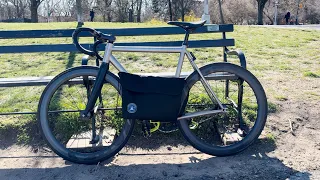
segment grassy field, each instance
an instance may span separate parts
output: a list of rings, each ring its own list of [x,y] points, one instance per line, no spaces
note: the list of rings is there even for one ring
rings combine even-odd
[[[236,42],[236,46],[230,49],[239,49],[243,50],[247,58],[247,67],[262,83],[266,91],[269,102],[276,107],[279,102],[291,100],[296,101],[302,100],[311,101],[320,101],[319,85],[320,79],[320,55],[319,51],[320,43],[320,31],[266,28],[250,26],[235,26],[235,32],[226,34],[230,38],[235,38]],[[32,53],[28,54],[1,54],[0,59],[1,66],[0,73],[0,78],[31,76],[54,76],[66,69],[80,65],[82,54],[78,53]],[[174,72],[178,57],[178,54],[157,54],[135,53],[116,53],[115,55],[129,72],[158,72],[169,71]],[[19,88],[0,88],[0,112],[25,111],[36,111],[39,96],[45,87],[21,87]],[[20,30],[43,29],[58,29],[75,28],[76,22],[71,23],[53,23],[33,24],[11,23],[0,23],[0,30]],[[191,50],[197,58],[196,62],[199,66],[210,63],[222,61],[222,48],[197,48]],[[9,129],[20,129],[24,130],[24,126],[34,120],[34,116],[2,116],[0,119],[0,130]],[[0,45],[40,44],[72,43],[71,38],[56,38],[52,39],[20,39],[6,40],[0,39]],[[102,28],[148,27],[161,26],[166,26],[166,24],[152,23],[85,23],[85,27]],[[178,40],[182,40],[184,35],[176,35],[172,36],[118,37],[116,42],[153,41],[162,41],[163,39]],[[191,35],[190,39],[205,39],[220,38],[222,34],[203,34],[199,35]],[[191,66],[185,63],[183,71],[191,71]],[[83,38],[80,42],[91,42],[92,38]],[[234,63],[239,63],[235,57],[231,57],[230,61]],[[92,60],[91,64],[95,64]]]

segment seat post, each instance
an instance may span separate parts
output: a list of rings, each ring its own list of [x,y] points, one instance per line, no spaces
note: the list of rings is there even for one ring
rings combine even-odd
[[[184,45],[188,46],[188,40],[190,32],[187,30],[186,31],[186,32],[183,44]]]

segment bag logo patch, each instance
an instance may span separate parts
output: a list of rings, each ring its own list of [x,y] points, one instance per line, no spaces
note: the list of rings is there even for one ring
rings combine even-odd
[[[127,111],[132,114],[133,112],[134,114],[137,110],[137,105],[134,103],[129,103],[127,107]]]

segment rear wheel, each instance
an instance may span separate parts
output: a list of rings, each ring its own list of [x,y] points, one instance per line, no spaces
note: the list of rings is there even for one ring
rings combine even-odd
[[[59,155],[65,159],[76,163],[93,164],[97,163],[113,156],[125,145],[132,132],[134,124],[134,120],[125,120],[121,118],[121,105],[120,84],[117,77],[111,73],[107,74],[100,94],[94,109],[92,118],[85,120],[80,118],[80,111],[85,109],[88,98],[91,94],[91,90],[98,73],[98,67],[83,66],[67,70],[56,77],[48,84],[43,93],[40,100],[38,110],[38,117],[43,135],[50,147]]]
[[[259,81],[247,70],[237,65],[226,63],[214,63],[200,68],[201,73],[205,76],[207,82],[225,108],[227,112],[204,116],[200,116],[190,119],[178,120],[178,124],[185,138],[197,149],[205,153],[217,156],[225,156],[237,153],[247,148],[252,142],[258,138],[265,125],[267,114],[267,102],[265,93]],[[200,76],[196,73],[192,73],[187,79],[187,84],[190,89],[188,101],[186,108],[186,113],[200,112],[206,110],[220,110],[219,106],[217,102],[210,99],[200,80]],[[191,121],[196,128],[190,128]]]

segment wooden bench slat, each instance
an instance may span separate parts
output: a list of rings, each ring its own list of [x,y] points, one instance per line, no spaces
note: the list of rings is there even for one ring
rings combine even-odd
[[[162,35],[166,35],[185,34],[185,31],[179,27],[170,26],[166,27],[158,27],[136,28],[114,29],[96,29],[108,34],[112,34],[116,36],[139,36]],[[0,46],[0,54],[11,53],[27,53],[50,52],[78,52],[78,51],[73,44],[34,44],[30,45],[6,46]],[[58,29],[54,30],[33,30],[11,31],[0,31],[0,39],[42,38],[59,38],[64,37],[71,38],[74,29]],[[0,87],[9,87],[32,86],[43,86],[48,84],[52,80],[53,76],[47,76],[45,77],[33,77],[11,78],[0,78]],[[189,41],[189,47],[192,48],[215,47],[220,47],[235,46],[235,39],[216,39],[214,40],[197,40]],[[219,25],[211,24],[198,28],[194,33],[223,33],[223,37],[225,37],[225,32],[233,32],[234,30],[233,24],[227,24]],[[124,42],[118,42],[114,44],[117,46],[181,46],[182,41],[171,41],[168,38],[169,42],[132,42],[128,43]],[[232,80],[237,78],[236,76],[231,74],[227,75],[222,75],[206,76],[206,79],[211,80],[228,79]],[[170,73],[143,73],[142,75],[167,77],[174,76],[174,72]],[[0,115],[19,114],[34,114],[37,112],[16,112],[12,113],[0,113]],[[79,78],[68,82],[68,84],[78,84],[83,83],[83,80]],[[80,34],[83,37],[93,37],[87,31]],[[181,77],[187,77],[191,72],[182,72]],[[91,49],[92,44],[84,44],[84,48]],[[104,50],[102,45],[99,50]],[[224,58],[225,62],[226,58]]]
[[[182,28],[178,27],[170,26],[172,27],[160,27],[138,28],[112,29],[96,29],[104,33],[112,34],[116,36],[134,36],[157,35],[166,35],[179,34],[183,34],[186,32]],[[68,37],[72,37],[72,32],[73,34],[74,29],[58,29],[56,30],[33,30],[11,31],[0,31],[0,39],[8,39],[29,38],[37,38]],[[234,28],[233,29],[233,24],[224,24],[220,25],[214,24],[209,24],[211,25],[206,25],[197,29],[194,33],[210,33],[229,32],[233,32]],[[91,37],[92,35],[88,33],[81,33],[81,36]]]
[[[47,85],[53,78],[53,76],[46,76],[44,77],[28,77],[10,78],[0,78],[0,87],[8,87],[25,86],[30,86]]]
[[[0,54],[17,53],[25,53],[46,52],[79,52],[73,44],[50,44],[46,45],[32,45],[10,46],[0,46]],[[235,44],[234,39],[218,39],[216,40],[190,40],[189,43],[189,48],[211,47],[215,47],[232,46]],[[170,41],[168,42],[139,42],[129,43],[123,42],[115,43],[116,46],[180,46],[182,45],[182,41]],[[83,44],[83,47],[88,48],[93,44]],[[99,46],[99,50],[103,50],[103,46]]]

